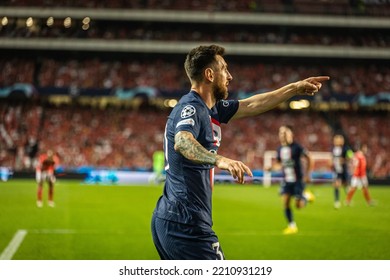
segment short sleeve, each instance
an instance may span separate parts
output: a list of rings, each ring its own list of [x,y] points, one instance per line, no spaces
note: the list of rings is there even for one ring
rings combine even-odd
[[[194,104],[183,104],[180,109],[176,111],[175,115],[173,117],[173,122],[175,133],[176,135],[180,131],[186,131],[191,132],[196,139],[199,134],[201,123],[202,108]]]
[[[239,105],[239,101],[235,100],[221,100],[217,102],[216,106],[218,113],[220,123],[228,123],[229,120],[234,116],[238,109]]]

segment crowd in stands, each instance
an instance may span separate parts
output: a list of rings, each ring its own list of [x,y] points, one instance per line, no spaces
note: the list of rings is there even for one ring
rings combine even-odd
[[[164,126],[169,112],[149,108],[141,110],[110,108],[101,109],[81,106],[56,106],[30,101],[26,103],[11,103],[0,99],[0,165],[16,170],[32,170],[38,154],[52,148],[59,154],[63,168],[71,169],[87,166],[107,168],[138,170],[152,170],[152,152],[162,149]],[[223,28],[217,24],[198,24],[195,30],[187,24],[132,22],[128,24],[92,19],[87,28],[82,29],[81,20],[74,20],[70,27],[65,29],[63,19],[55,19],[50,27],[44,19],[35,19],[32,27],[26,27],[26,19],[9,17],[7,25],[0,25],[0,37],[17,38],[48,38],[121,39],[144,40],[235,42],[246,43],[368,47],[388,48],[390,44],[390,33],[386,30],[331,29],[320,28],[314,32],[309,28],[300,28],[228,25]],[[21,83],[32,84],[36,89],[55,88],[100,89],[131,88],[146,86],[173,92],[189,90],[189,83],[183,68],[184,57],[179,58],[128,55],[124,58],[103,56],[94,58],[90,55],[80,58],[82,54],[72,58],[29,53],[21,56],[0,55],[0,90]],[[332,79],[324,85],[318,98],[338,96],[356,97],[361,94],[368,96],[376,96],[381,93],[390,93],[390,69],[386,63],[370,62],[349,63],[345,61],[341,64],[307,61],[302,60],[298,65],[287,60],[258,59],[229,57],[229,70],[234,77],[228,88],[234,96],[256,92],[269,91],[306,77],[318,75],[329,75]],[[244,0],[240,1],[230,0],[137,0],[87,1],[65,0],[4,0],[0,6],[17,7],[65,7],[123,9],[153,9],[220,12],[329,14],[338,15],[390,16],[390,4],[386,1],[354,0]],[[253,169],[262,169],[264,152],[268,150],[275,150],[279,143],[277,135],[279,126],[287,123],[294,127],[295,139],[310,151],[330,151],[334,132],[321,113],[310,111],[281,111],[273,110],[252,119],[234,120],[226,127],[222,127],[222,142],[220,154],[243,161]],[[344,112],[337,116],[342,130],[350,144],[365,143],[369,145],[368,167],[371,177],[390,177],[389,151],[390,147],[388,123],[389,113],[380,114],[360,114],[356,112]]]
[[[98,109],[72,108],[50,108],[45,111],[45,118],[42,129],[48,132],[49,137],[43,137],[40,142],[43,149],[52,147],[62,156],[62,160],[65,166],[75,167],[84,166],[94,166],[112,168],[129,168],[135,170],[149,170],[152,165],[152,156],[154,151],[162,149],[163,131],[166,119],[163,114],[152,111],[139,112],[135,111],[122,111],[114,108],[102,110]]]
[[[0,60],[0,88],[10,86],[16,83],[30,83],[37,87],[67,87],[105,89],[110,89],[119,87],[130,88],[141,86],[155,87],[161,90],[176,91],[188,88],[188,79],[185,74],[182,62],[167,59],[141,60],[136,58],[132,60],[121,60],[109,61],[101,59],[75,59],[63,60],[47,58],[39,59],[4,59]],[[343,65],[335,66],[301,64],[297,66],[290,64],[266,62],[253,62],[242,64],[238,61],[229,62],[229,69],[233,76],[233,80],[228,87],[231,92],[241,92],[248,93],[258,91],[267,91],[278,88],[286,84],[306,77],[318,75],[328,75],[333,78],[322,88],[322,98],[336,95],[356,95],[363,94],[367,96],[372,96],[379,93],[390,92],[390,68],[385,65],[372,64],[368,65]]]
[[[384,114],[380,117],[374,115],[362,113],[349,114],[347,113],[341,113],[339,117],[344,131],[352,145],[361,144],[367,144],[368,148],[368,154],[367,158],[368,166],[370,166],[370,172],[378,177],[384,177],[389,176],[390,164],[390,143],[389,114]]]
[[[0,166],[18,170],[31,167],[39,149],[38,144],[41,128],[41,122],[43,110],[41,106],[36,106],[32,104],[23,106],[6,103],[0,103]]]
[[[61,159],[61,165],[68,169],[90,166],[106,168],[119,168],[135,170],[149,170],[152,165],[152,156],[154,151],[162,149],[163,132],[166,119],[164,113],[152,111],[143,112],[119,110],[115,108],[108,108],[104,110],[85,107],[54,107],[30,106],[23,104],[12,106],[6,103],[0,105],[1,120],[0,125],[0,166],[5,166],[17,170],[34,168],[34,161],[39,153],[51,149],[57,152]],[[39,147],[33,149],[34,144]]]
[[[360,15],[383,16],[389,15],[389,7],[388,2],[384,1],[366,0],[268,0],[194,0],[187,1],[175,0],[165,0],[161,1],[157,0],[112,0],[108,1],[90,0],[83,1],[73,0],[5,0],[1,5],[12,6],[26,6],[63,7],[102,8],[125,9],[153,9],[176,10],[190,10],[216,12],[220,11],[243,12],[290,13],[315,14],[355,15]]]
[[[63,38],[119,40],[150,40],[173,41],[210,41],[223,43],[227,42],[265,44],[288,44],[334,46],[375,47],[390,47],[390,33],[383,30],[357,30],[343,29],[331,30],[314,28],[298,29],[258,26],[245,26],[230,24],[199,24],[195,26],[191,24],[163,23],[157,22],[122,22],[93,20],[89,23],[88,28],[83,27],[82,20],[74,20],[70,27],[64,28],[64,19],[55,19],[53,25],[47,26],[47,19],[34,19],[34,25],[26,28],[26,19],[9,18],[6,26],[0,26],[0,37],[21,38]]]
[[[56,106],[0,103],[0,166],[5,166],[16,170],[33,169],[34,161],[39,153],[49,149],[55,150],[61,158],[61,165],[67,169],[75,169],[85,166],[134,170],[152,170],[152,152],[162,149],[164,126],[169,112],[151,108],[141,111],[113,108],[99,109],[80,106]],[[237,120],[222,126],[222,143],[218,153],[247,163],[252,169],[262,169],[264,152],[268,150],[274,150],[279,146],[278,129],[281,124],[289,124],[293,126],[296,140],[310,151],[331,151],[333,130],[320,114],[312,111],[281,111],[273,110],[254,118]],[[369,147],[368,164],[371,177],[390,177],[389,151],[390,147],[390,132],[387,126],[388,116],[353,113],[340,113],[339,118],[344,132],[351,145],[358,143],[367,143]]]

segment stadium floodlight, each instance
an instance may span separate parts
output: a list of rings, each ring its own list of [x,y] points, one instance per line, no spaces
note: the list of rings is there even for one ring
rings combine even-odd
[[[66,17],[64,20],[64,27],[66,28],[70,28],[72,23],[72,21],[71,17]]]
[[[8,23],[8,18],[7,17],[3,17],[1,21],[2,26],[6,26]]]
[[[34,18],[30,17],[28,19],[27,17],[26,24],[27,27],[32,27],[34,23],[33,19]]]
[[[90,21],[91,21],[90,17],[85,17],[82,21],[83,24],[85,25],[89,25]]]
[[[49,17],[46,22],[47,26],[52,26],[54,23],[54,18],[53,17]]]
[[[296,101],[291,101],[289,104],[290,108],[296,110],[304,109],[310,107],[310,102],[308,100],[304,99]]]

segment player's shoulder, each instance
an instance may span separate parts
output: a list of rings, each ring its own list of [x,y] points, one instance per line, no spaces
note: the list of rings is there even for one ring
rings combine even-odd
[[[295,142],[293,142],[291,147],[296,153],[300,154],[309,155],[309,150],[307,149],[299,143]]]
[[[179,101],[174,110],[176,115],[180,112],[181,117],[184,118],[189,117],[203,111],[208,109],[205,104],[202,100],[200,100],[202,99],[191,92],[182,97]]]
[[[300,143],[293,141],[295,142],[292,142],[290,146],[295,149],[303,149],[303,147]]]
[[[190,92],[186,94],[180,99],[178,104],[179,106],[192,105],[197,107],[199,106],[204,107],[205,105],[204,101],[202,99],[199,95],[192,91],[190,91]]]

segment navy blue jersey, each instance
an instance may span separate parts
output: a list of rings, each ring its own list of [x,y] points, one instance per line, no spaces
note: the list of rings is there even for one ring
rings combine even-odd
[[[303,173],[301,160],[301,156],[308,153],[305,149],[297,143],[294,142],[286,146],[280,146],[277,150],[277,160],[282,164],[284,179],[285,182],[290,183],[301,181],[303,177]]]
[[[217,153],[221,138],[221,132],[220,123],[227,123],[238,110],[239,102],[232,100],[221,100],[210,110],[199,95],[195,91],[191,91],[182,97],[179,102],[174,108],[168,118],[165,131],[164,142],[166,180],[163,193],[158,202],[155,211],[155,215],[160,218],[186,224],[203,224],[212,225],[212,215],[211,211],[212,205],[212,196],[211,198],[213,184],[214,166],[207,164],[197,164],[187,159],[178,152],[174,151],[174,137],[180,131],[187,131],[193,134],[194,138],[205,148],[211,152]]]
[[[338,174],[342,174],[346,172],[347,172],[347,158],[349,149],[345,145],[343,146],[334,146],[332,150],[333,163],[333,167],[334,171]]]

